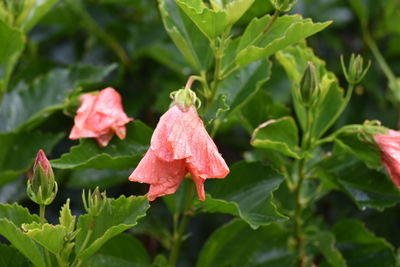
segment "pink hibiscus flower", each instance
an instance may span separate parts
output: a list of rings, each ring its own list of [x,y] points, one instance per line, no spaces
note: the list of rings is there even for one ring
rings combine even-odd
[[[77,111],[74,121],[75,123],[72,129],[69,137],[70,139],[89,138],[95,138],[100,146],[103,147],[107,145],[115,133],[120,139],[124,139],[126,135],[126,129],[125,124],[126,124],[134,119],[128,117],[123,110],[121,97],[117,91],[110,87],[101,90],[99,93],[90,93],[84,94],[80,97],[81,105]]]
[[[393,130],[389,130],[388,134],[375,135],[374,138],[380,148],[381,152],[381,160],[388,172],[394,184],[400,189],[400,133]]]
[[[151,184],[147,198],[151,201],[160,196],[174,193],[185,176],[189,171],[192,176],[197,188],[199,199],[205,201],[204,183],[207,178],[224,178],[229,173],[229,169],[213,141],[207,132],[202,121],[199,117],[196,108],[192,105],[188,106],[185,111],[178,104],[174,104],[161,118],[153,134],[150,147],[146,154],[128,179],[132,181]]]

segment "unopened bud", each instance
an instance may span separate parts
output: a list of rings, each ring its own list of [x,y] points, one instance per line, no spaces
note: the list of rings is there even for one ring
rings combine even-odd
[[[350,60],[348,68],[345,67],[343,56],[341,56],[341,63],[342,67],[345,77],[349,84],[353,84],[354,85],[360,83],[361,81],[364,77],[370,67],[371,63],[369,60],[368,64],[364,67],[364,63],[363,59],[360,55],[354,56],[356,55],[352,54]]]
[[[319,83],[317,71],[313,62],[309,61],[306,69],[302,77],[300,84],[300,94],[301,100],[304,106],[309,106],[315,103],[319,94]]]
[[[88,214],[92,215],[93,216],[98,216],[101,212],[105,206],[107,202],[106,192],[100,192],[99,188],[97,186],[93,192],[89,189],[87,196],[85,196],[85,191],[83,191],[82,196],[84,207]]]
[[[270,0],[271,3],[276,10],[280,12],[287,12],[291,10],[297,2],[297,0]]]
[[[32,174],[29,178],[27,182],[27,193],[31,200],[35,202],[40,205],[49,205],[54,199],[57,193],[58,189],[57,183],[54,178],[54,174],[50,164],[44,152],[40,149],[35,160]]]

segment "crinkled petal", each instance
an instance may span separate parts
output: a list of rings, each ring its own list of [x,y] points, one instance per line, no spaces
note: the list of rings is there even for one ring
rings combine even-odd
[[[178,160],[167,162],[160,159],[156,156],[152,149],[149,149],[136,168],[132,173],[129,178],[130,181],[140,182],[143,183],[147,183],[151,185],[149,190],[148,199],[151,201],[157,197],[169,194],[176,192],[177,188],[187,172],[184,160]]]
[[[189,138],[188,133],[190,133],[190,129],[187,129],[187,122],[185,121],[187,118],[186,113],[177,105],[173,105],[161,118],[152,136],[151,143],[151,148],[156,154],[160,158],[166,161],[171,161],[179,159],[183,159],[191,155],[189,143]]]
[[[198,195],[200,201],[205,201],[205,194],[204,185],[205,179],[202,178],[198,176],[192,174],[193,180],[196,186],[197,191]]]
[[[76,116],[74,120],[75,124],[71,131],[69,138],[74,139],[92,137],[96,138],[100,146],[104,146],[108,144],[113,135],[113,132],[116,132],[120,139],[124,139],[126,134],[125,124],[132,120],[124,113],[121,100],[120,94],[111,87],[102,90],[97,94],[88,93],[81,96],[81,105],[77,112]]]
[[[114,134],[110,129],[108,132],[97,137],[96,138],[97,143],[98,141],[99,146],[103,147],[107,146],[110,141],[112,138]]]
[[[195,107],[191,106],[188,111],[188,118],[190,118],[192,128],[189,143],[191,154],[191,156],[186,159],[187,164],[191,170],[196,170],[196,175],[202,178],[224,178],[229,173],[229,169],[225,161],[222,157],[218,150],[218,149],[206,130],[202,121],[198,116],[197,112]]]
[[[392,180],[397,187],[400,188],[400,133],[396,131],[390,130],[388,134],[379,135],[375,135],[374,137],[381,150],[381,161],[385,166]]]

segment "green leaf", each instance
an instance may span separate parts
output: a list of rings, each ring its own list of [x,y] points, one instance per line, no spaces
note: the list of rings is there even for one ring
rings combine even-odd
[[[277,59],[284,67],[292,83],[292,94],[296,112],[303,130],[306,126],[305,109],[300,102],[296,92],[298,90],[300,82],[308,61],[312,61],[318,70],[320,81],[320,93],[317,106],[313,112],[314,123],[312,131],[312,135],[316,138],[320,137],[330,128],[337,118],[339,112],[341,112],[341,108],[345,101],[343,94],[343,90],[340,86],[337,79],[334,74],[326,69],[325,62],[314,55],[313,50],[309,48],[303,43],[298,44],[279,51],[276,55]]]
[[[222,81],[218,87],[218,90],[214,99],[223,99],[223,104],[222,106],[221,101],[215,101],[209,108],[205,116],[206,120],[210,121],[215,117],[218,110],[224,105],[228,107],[222,108],[226,110],[229,106],[229,111],[224,112],[222,116],[226,117],[234,111],[239,109],[247,103],[258,91],[265,82],[267,82],[270,76],[271,62],[268,60],[260,60],[244,67],[235,72]]]
[[[146,212],[149,207],[149,204],[146,196],[135,197],[133,196],[128,197],[122,196],[117,199],[111,199],[98,216],[94,217],[88,214],[80,216],[78,222],[77,228],[78,232],[76,239],[76,253],[78,258],[82,260],[86,259],[98,251],[107,241],[121,233],[131,228],[137,224],[137,220],[145,216]],[[87,246],[83,247],[84,241],[89,233],[91,231],[87,244]]]
[[[35,215],[30,214],[28,210],[28,209],[25,208],[21,206],[16,203],[12,204],[6,204],[0,203],[0,218],[6,219],[18,227],[22,227],[20,226],[25,223],[39,222],[39,217]]]
[[[0,119],[3,123],[0,124],[0,132],[7,132],[25,130],[30,130],[48,118],[50,114],[62,109],[66,95],[83,85],[95,83],[102,81],[111,71],[115,69],[116,65],[114,64],[104,67],[98,67],[87,65],[78,66],[73,66],[67,69],[61,69],[52,71],[34,81],[31,85],[21,84],[12,91],[6,94],[0,107]]]
[[[348,154],[334,151],[333,156],[327,158],[320,163],[316,171],[321,178],[326,179],[336,185],[340,190],[344,192],[356,203],[358,207],[364,209],[368,207],[380,210],[394,205],[400,202],[400,192],[389,179],[387,176],[380,172],[366,168],[365,164],[361,161]]]
[[[0,21],[0,40],[4,40],[1,42],[0,49],[0,67],[4,64],[2,63],[8,62],[11,58],[12,57],[21,52],[22,52],[25,43],[23,34],[19,31],[18,30],[11,27],[1,20]]]
[[[208,266],[246,266],[259,267],[266,266],[270,267],[291,266],[295,258],[294,253],[288,250],[287,245],[289,235],[280,225],[276,224],[261,227],[256,230],[252,230],[247,224],[239,220],[234,220],[215,231],[206,242],[201,251],[196,265],[197,267]]]
[[[32,1],[32,6],[30,6],[20,15],[18,19],[19,21],[18,23],[22,30],[22,31],[27,32],[31,30],[39,21],[52,7],[58,0],[45,0],[43,1]]]
[[[290,114],[290,110],[283,105],[278,103],[274,103],[272,98],[270,94],[262,90],[259,90],[240,110],[240,115],[241,123],[246,129],[250,133],[252,133],[256,127],[267,120],[276,119],[286,116]]]
[[[16,248],[2,244],[0,244],[0,266],[24,267],[29,265],[29,263],[27,260]]]
[[[0,235],[4,236],[8,241],[26,257],[36,266],[45,266],[44,257],[42,252],[33,240],[32,240],[21,231],[21,225],[25,223],[39,222],[39,217],[35,215],[31,215],[27,209],[22,207],[17,204],[4,204],[0,203]]]
[[[39,149],[43,149],[44,151],[48,151],[63,137],[63,133],[57,135],[38,132],[22,132],[18,133],[0,133],[0,185],[3,185],[29,170],[34,160]]]
[[[217,10],[208,8],[205,3],[201,0],[174,0],[177,4],[186,14],[193,22],[203,34],[207,36],[210,40],[214,40],[219,35],[223,33],[225,29],[228,24],[228,17],[226,13],[222,10]]]
[[[85,266],[112,267],[142,267],[151,265],[150,259],[147,252],[143,246],[140,241],[131,235],[123,233],[115,237],[110,240],[93,256],[88,259]],[[126,253],[131,252],[133,253]]]
[[[379,147],[375,144],[373,136],[376,134],[382,134],[386,133],[387,129],[383,127],[379,126],[365,124],[363,125],[347,125],[343,127],[334,133],[334,139],[335,143],[339,146],[345,151],[353,155],[359,159],[365,162],[369,167],[377,169],[381,168],[382,165],[381,160],[381,153]]]
[[[63,205],[60,211],[59,223],[66,228],[67,232],[73,232],[75,228],[76,216],[72,216],[71,211],[69,206],[70,200],[71,199],[67,199],[66,203]]]
[[[251,143],[254,147],[276,150],[288,156],[299,159],[303,156],[299,147],[298,148],[299,141],[297,125],[292,117],[285,117],[275,120],[270,120],[258,126],[253,133]]]
[[[25,224],[21,227],[24,229],[24,233],[31,238],[57,256],[61,252],[64,247],[65,242],[65,238],[68,232],[65,226],[61,225],[41,224],[37,222],[34,222],[30,224]]]
[[[266,34],[264,34],[264,30],[267,26],[272,18],[269,14],[260,19],[254,18],[247,27],[240,40],[237,50],[236,62],[239,66],[243,66],[257,60],[265,58],[270,56],[276,52],[290,45],[298,42],[324,29],[331,23],[330,21],[322,23],[313,23],[311,19],[304,19],[299,15],[286,15],[278,18]]]
[[[177,47],[186,59],[193,67],[199,71],[205,71],[209,68],[213,58],[212,52],[209,46],[209,42],[206,38],[193,23],[176,5],[173,0],[159,0],[159,7],[165,28],[171,38]]]
[[[152,130],[142,122],[136,120],[131,123],[127,124],[127,135],[125,139],[120,141],[115,135],[107,147],[99,147],[96,141],[92,139],[81,139],[80,144],[71,148],[70,152],[62,155],[60,159],[51,161],[52,167],[63,169],[85,169],[89,168],[104,169],[108,168],[115,169],[125,169],[134,167],[139,161],[148,148],[150,141]]]
[[[306,237],[308,242],[310,242],[312,247],[317,251],[323,255],[326,263],[328,263],[328,266],[335,267],[342,267],[347,266],[345,261],[343,257],[340,253],[335,246],[335,236],[331,232],[325,231],[321,231],[318,229],[313,227],[312,229],[308,229]]]
[[[272,192],[276,190],[283,181],[283,177],[271,168],[257,162],[250,163],[244,162],[239,162],[230,167],[230,173],[225,179],[214,182],[213,186],[205,201],[198,204],[202,207],[202,212],[215,212],[226,213],[238,216],[255,229],[262,225],[266,225],[276,221],[283,221],[288,218],[281,214],[278,210],[273,200]]]
[[[349,267],[364,266],[364,267],[383,266],[394,266],[395,260],[394,250],[391,244],[382,238],[377,237],[367,229],[363,223],[357,220],[349,219],[344,219],[337,223],[333,228],[333,233],[335,234],[338,248],[342,253]]]

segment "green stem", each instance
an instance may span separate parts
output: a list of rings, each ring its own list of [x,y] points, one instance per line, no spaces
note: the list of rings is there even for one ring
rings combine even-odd
[[[45,223],[45,206],[44,204],[40,204],[40,208],[39,212],[40,222],[42,225]]]
[[[306,266],[307,258],[305,251],[305,242],[303,230],[303,221],[302,217],[305,204],[302,198],[301,192],[303,183],[305,179],[305,168],[306,158],[304,157],[298,161],[297,177],[297,181],[296,185],[294,189],[295,199],[294,228],[294,234],[296,242],[296,248],[297,254],[296,265],[300,267]],[[313,111],[311,108],[307,108],[306,113],[306,126],[305,128],[301,146],[302,146],[302,151],[305,152],[309,151],[309,150],[312,145],[312,139],[313,117]]]
[[[266,34],[272,27],[274,23],[279,16],[280,15],[280,11],[276,10],[275,11],[271,19],[268,24],[263,31],[263,34]]]
[[[41,226],[45,224],[45,207],[47,207],[43,204],[40,204],[39,207],[39,214]],[[44,248],[45,254],[46,263],[48,267],[52,266],[51,265],[51,262],[49,253],[47,248]]]
[[[390,67],[381,53],[378,47],[373,39],[370,35],[368,30],[365,27],[363,30],[364,35],[364,39],[365,41],[369,47],[381,68],[390,83],[395,83],[396,79],[395,75],[392,71]]]
[[[213,102],[218,89],[219,84],[222,79],[221,67],[222,63],[222,58],[224,54],[225,45],[229,35],[230,31],[230,27],[228,27],[221,36],[219,42],[218,46],[215,48],[214,46],[214,59],[215,63],[214,68],[213,81],[211,87],[211,92],[207,102],[207,106],[209,107],[212,103]]]
[[[82,25],[85,25],[89,31],[93,33],[96,37],[103,41],[117,56],[123,65],[124,65],[128,68],[131,68],[131,62],[128,56],[122,46],[117,42],[113,36],[109,34],[100,27],[98,26],[96,21],[89,15],[85,8],[80,1],[74,0],[67,1],[76,14],[79,15],[82,20]]]
[[[93,220],[90,227],[89,228],[83,243],[80,248],[78,253],[77,253],[75,258],[71,266],[72,267],[74,267],[81,266],[82,262],[79,258],[82,252],[86,247],[92,235],[93,232],[94,222],[95,224],[94,219]]]
[[[297,256],[296,265],[301,267],[305,266],[306,260],[305,247],[305,243],[303,231],[303,224],[302,215],[304,207],[304,204],[301,197],[301,190],[303,182],[305,177],[304,172],[305,159],[304,158],[299,161],[298,176],[298,181],[294,191],[296,204],[295,208],[294,223],[294,231],[295,235],[296,245]]]
[[[186,231],[189,220],[192,214],[191,213],[191,208],[193,200],[194,190],[194,186],[193,182],[191,182],[188,187],[187,196],[187,205],[182,217],[179,227],[174,227],[173,240],[172,248],[170,254],[169,262],[169,266],[175,266],[177,262],[184,235]]]

